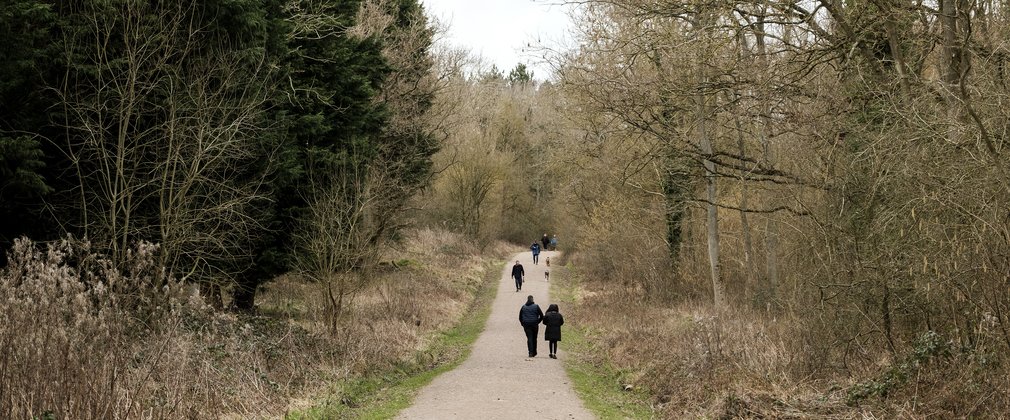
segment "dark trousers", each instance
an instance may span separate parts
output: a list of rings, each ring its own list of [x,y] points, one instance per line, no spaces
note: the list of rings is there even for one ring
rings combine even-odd
[[[521,277],[514,277],[515,282],[517,290],[521,290],[521,288],[523,281]]]
[[[539,255],[538,253],[534,253],[533,256],[533,260],[534,264],[538,264],[539,259]]]
[[[523,325],[527,339],[528,353],[531,357],[537,355],[537,342],[538,328],[539,324],[523,324]]]
[[[549,343],[549,350],[550,354],[556,354],[557,352],[557,345],[558,341],[554,340],[550,340]]]

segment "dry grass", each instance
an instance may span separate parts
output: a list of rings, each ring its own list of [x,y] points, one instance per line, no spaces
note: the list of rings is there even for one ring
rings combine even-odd
[[[653,396],[652,405],[662,418],[686,418],[998,418],[1009,410],[1010,395],[1005,391],[1010,384],[1005,355],[966,353],[952,347],[951,341],[938,337],[930,343],[919,341],[909,344],[907,351],[893,358],[881,352],[845,361],[843,345],[824,345],[832,335],[820,329],[824,322],[782,314],[775,315],[750,309],[715,312],[709,304],[690,301],[667,303],[648,299],[637,289],[624,287],[620,282],[582,280],[570,318],[584,325],[599,353],[594,356],[622,370],[624,379]],[[629,306],[628,302],[648,302]]]
[[[793,356],[796,347],[802,346],[794,336],[790,335],[784,322],[741,317],[736,314],[716,314],[703,305],[682,304],[671,308],[658,305],[627,305],[621,302],[635,301],[612,291],[597,290],[583,294],[572,317],[589,326],[597,348],[607,350],[603,356],[616,367],[627,373],[626,377],[634,387],[647,389],[654,397],[654,407],[665,418],[734,417],[763,414],[768,415],[771,408],[781,416],[781,408],[798,403],[784,400],[776,388],[789,383],[800,362]]]
[[[319,287],[288,276],[267,285],[260,298],[260,315],[245,316],[213,311],[187,286],[169,281],[153,263],[156,246],[140,245],[126,270],[117,270],[85,246],[68,240],[41,250],[28,241],[20,241],[12,253],[11,264],[0,275],[0,418],[26,418],[52,416],[59,418],[254,418],[279,416],[330,383],[389,368],[424,347],[432,332],[452,326],[472,299],[489,260],[502,256],[509,248],[499,244],[481,254],[459,235],[424,230],[410,233],[399,250],[390,250],[384,258],[395,262],[370,275],[370,286],[356,296],[337,334],[331,334],[321,323],[323,304]]]

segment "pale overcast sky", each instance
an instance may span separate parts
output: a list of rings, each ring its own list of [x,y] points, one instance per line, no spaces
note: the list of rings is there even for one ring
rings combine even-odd
[[[570,20],[566,12],[568,6],[551,5],[555,0],[420,0],[428,13],[449,26],[446,41],[456,45],[464,46],[499,67],[505,74],[521,61],[533,70],[535,78],[542,80],[551,74],[549,67],[537,61],[542,61],[537,51],[530,51],[529,45],[535,46],[539,43],[551,46],[562,45],[570,25]]]

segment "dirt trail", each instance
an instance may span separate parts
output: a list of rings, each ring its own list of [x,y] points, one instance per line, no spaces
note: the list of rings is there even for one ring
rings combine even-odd
[[[518,313],[528,295],[533,295],[536,302],[545,310],[550,302],[548,291],[549,283],[544,280],[544,259],[556,256],[557,252],[542,252],[539,265],[533,265],[531,252],[524,252],[513,257],[504,267],[490,316],[468,359],[455,369],[440,376],[421,390],[413,405],[400,413],[397,419],[514,419],[518,418],[553,419],[594,419],[593,415],[587,411],[573,389],[562,365],[565,341],[559,343],[558,360],[549,359],[547,341],[543,341],[543,325],[539,330],[537,357],[528,359],[524,332],[518,321]],[[514,282],[510,277],[511,268],[516,259],[520,260],[526,273],[526,281],[521,292],[516,293]],[[566,313],[563,305],[560,312]]]

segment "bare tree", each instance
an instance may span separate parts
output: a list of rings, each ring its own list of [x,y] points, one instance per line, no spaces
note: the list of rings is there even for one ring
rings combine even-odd
[[[265,129],[262,119],[268,74],[262,59],[247,66],[235,66],[237,60],[245,60],[214,44],[209,33],[196,22],[200,17],[198,2],[186,1],[169,5],[123,2],[106,4],[82,3],[77,12],[88,25],[76,27],[78,31],[65,34],[67,62],[75,63],[57,88],[63,100],[67,143],[59,146],[76,171],[78,204],[83,233],[119,261],[134,240],[155,239],[161,243],[161,262],[184,278],[204,283],[229,279],[249,258],[248,243],[262,229],[256,206],[266,200],[259,187],[263,184],[248,168],[256,158],[257,138]]]
[[[369,184],[367,171],[362,168],[351,168],[321,177],[315,177],[314,197],[310,201],[308,217],[298,236],[299,249],[296,264],[299,273],[324,287],[327,303],[326,320],[332,334],[338,333],[341,318],[354,295],[367,285],[368,272],[376,263],[380,248],[371,243],[379,227],[367,216],[376,206],[383,191]]]

